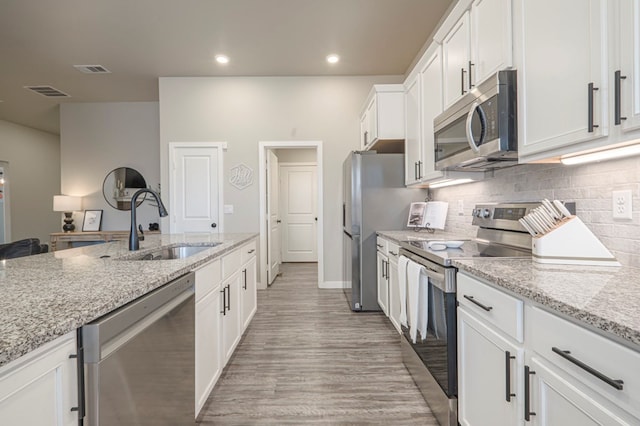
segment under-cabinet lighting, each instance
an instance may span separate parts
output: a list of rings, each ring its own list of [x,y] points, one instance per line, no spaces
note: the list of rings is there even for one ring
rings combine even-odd
[[[564,157],[561,157],[560,161],[566,165],[571,165],[588,163],[592,162],[601,161],[624,157],[636,155],[640,154],[640,141],[637,141],[635,144],[622,146],[622,147],[613,148],[606,150]]]
[[[439,188],[456,185],[474,182],[474,179],[466,178],[462,179],[448,179],[429,184],[429,188]]]

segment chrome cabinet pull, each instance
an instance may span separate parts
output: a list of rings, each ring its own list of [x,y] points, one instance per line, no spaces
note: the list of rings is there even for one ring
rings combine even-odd
[[[596,88],[598,87],[594,87],[594,83],[589,83],[588,86],[588,132],[590,133],[594,132],[594,128],[600,127],[594,124],[594,92],[600,89]]]
[[[229,283],[226,287],[227,293],[227,303],[226,310],[231,310],[230,307],[230,285]]]
[[[616,70],[614,74],[614,120],[615,125],[620,125],[622,121],[627,119],[627,117],[621,117],[621,81],[627,78],[626,76],[622,76],[620,70]]]
[[[529,366],[525,365],[524,370],[524,390],[525,394],[524,397],[524,417],[526,422],[530,421],[530,416],[537,414],[531,411],[530,402],[530,375],[534,375],[535,371],[530,370]]]
[[[243,287],[244,290],[247,290],[247,269],[243,269],[243,278],[244,282]]]
[[[255,252],[255,249],[250,249],[252,250],[248,251],[248,254],[253,254],[251,253]]]
[[[464,78],[466,71],[464,68],[461,68],[461,95],[463,95],[466,93],[465,89]]]
[[[223,295],[223,300],[222,298],[223,304],[223,310],[219,313],[221,313],[226,316],[226,287],[225,287],[220,291]]]
[[[470,301],[484,310],[488,312],[492,310],[494,308],[490,306],[487,306],[475,300],[473,296],[464,295],[463,297],[468,300]]]
[[[562,350],[556,347],[552,347],[552,351],[565,359],[581,368],[587,372],[593,375],[604,382],[618,390],[623,390],[623,380],[617,379],[612,379],[593,368],[584,363],[576,358],[572,356],[570,351]]]
[[[511,403],[511,397],[515,397],[517,395],[511,392],[511,360],[516,358],[508,351],[505,351],[505,379],[506,383],[505,390],[506,401]]]
[[[468,61],[468,71],[469,85],[469,89],[472,89],[474,86],[474,84],[472,84],[472,67],[476,65],[470,61]]]

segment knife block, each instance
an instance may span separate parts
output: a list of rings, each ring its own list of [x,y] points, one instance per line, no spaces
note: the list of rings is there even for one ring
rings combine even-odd
[[[620,266],[620,264],[611,253],[587,227],[577,216],[571,216],[557,227],[542,236],[532,237],[532,250],[533,260],[539,263],[558,264],[595,265],[602,266]]]

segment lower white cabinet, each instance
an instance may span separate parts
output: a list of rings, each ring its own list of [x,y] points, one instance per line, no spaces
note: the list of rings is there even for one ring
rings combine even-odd
[[[74,426],[78,424],[78,393],[75,331],[65,335],[22,357],[0,368],[0,425]]]
[[[377,254],[377,296],[378,304],[384,313],[389,316],[388,304],[389,298],[389,273],[388,258],[382,252],[378,251]]]
[[[220,313],[221,301],[220,287],[221,275],[219,260],[215,260],[196,271],[196,281],[195,356],[195,370],[196,404],[195,411],[197,415],[207,399],[221,373],[222,367],[220,345],[220,337],[221,317]]]
[[[458,420],[461,425],[465,426],[475,425],[510,426],[522,424],[521,407],[522,395],[519,389],[521,385],[521,373],[523,362],[523,349],[517,346],[498,333],[493,327],[463,308],[458,310],[458,391],[459,401]]]
[[[398,264],[398,246],[392,243],[389,243],[388,248],[388,271],[389,293],[389,317],[392,323],[398,332],[401,333],[401,325],[400,318],[401,304]]]
[[[222,284],[220,291],[222,296],[221,309],[221,323],[222,349],[224,364],[229,360],[241,338],[242,332],[241,314],[240,310],[241,306],[240,292],[241,282],[241,271],[238,271]]]
[[[242,272],[242,284],[241,295],[242,303],[242,318],[243,330],[247,328],[257,309],[257,280],[256,257],[254,254],[244,266]]]

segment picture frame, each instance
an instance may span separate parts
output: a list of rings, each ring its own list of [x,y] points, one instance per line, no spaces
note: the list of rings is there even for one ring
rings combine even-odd
[[[83,223],[82,230],[83,232],[100,231],[101,229],[101,223],[103,210],[85,210]]]
[[[412,202],[410,206],[408,219],[407,223],[407,227],[411,227],[424,228],[426,224],[426,218],[427,202]]]

